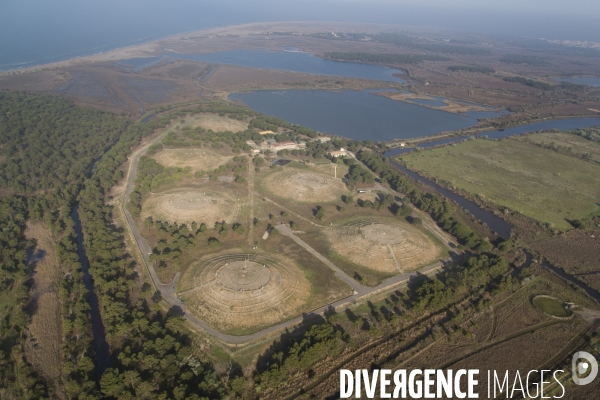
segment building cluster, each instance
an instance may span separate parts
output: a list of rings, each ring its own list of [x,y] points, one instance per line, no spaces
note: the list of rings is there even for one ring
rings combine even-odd
[[[304,149],[307,145],[304,143],[299,143],[291,141],[278,142],[273,139],[268,139],[264,141],[259,145],[252,140],[247,140],[246,143],[252,148],[254,153],[259,153],[263,151],[269,150],[275,153],[281,150],[291,150]]]

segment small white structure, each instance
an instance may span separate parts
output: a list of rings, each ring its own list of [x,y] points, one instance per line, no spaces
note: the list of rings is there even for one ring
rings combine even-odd
[[[340,150],[334,151],[329,152],[329,155],[336,158],[338,157],[342,157],[347,156],[347,153],[345,149],[344,148],[340,148]]]
[[[272,145],[270,147],[272,151],[277,152],[281,150],[285,150],[288,149],[292,150],[296,149],[301,148],[303,144],[299,144],[295,142],[291,141],[287,141],[283,142],[270,144]]]

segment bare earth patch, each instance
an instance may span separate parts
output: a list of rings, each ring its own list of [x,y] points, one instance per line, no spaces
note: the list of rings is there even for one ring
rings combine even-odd
[[[233,119],[212,114],[204,114],[196,118],[194,122],[192,122],[191,127],[201,127],[205,129],[211,129],[216,132],[221,132],[226,131],[237,132],[246,130],[248,127],[248,123],[246,122]]]
[[[303,202],[330,202],[340,199],[341,195],[347,192],[346,186],[340,179],[336,179],[325,175],[312,172],[303,172],[292,170],[286,170],[272,174],[267,177],[265,181],[268,189],[278,196],[285,198]]]
[[[58,286],[60,278],[59,266],[55,252],[55,245],[50,231],[40,222],[28,222],[26,233],[27,238],[36,240],[37,244],[30,261],[34,266],[31,308],[33,312],[28,330],[28,335],[25,346],[25,353],[27,360],[40,375],[45,378],[53,393],[59,398],[65,398],[61,384],[61,334],[62,330],[61,307],[58,292]]]
[[[219,166],[228,162],[229,158],[218,154],[210,150],[199,148],[187,148],[183,149],[165,149],[151,157],[161,164],[167,167],[178,167],[183,168],[187,166],[191,167],[193,173],[194,172],[200,170],[211,170],[216,168]]]
[[[259,329],[293,317],[304,311],[311,292],[311,286],[304,274],[292,261],[271,256],[242,254],[238,253],[218,256],[199,262],[186,271],[180,280],[181,288],[180,295],[188,309],[200,318],[221,331],[242,332]]]
[[[151,193],[146,201],[145,199],[142,209],[142,220],[151,215],[153,219],[172,222],[193,222],[193,221],[210,223],[224,220],[228,222],[232,222],[238,214],[241,203],[225,194],[201,189],[182,188],[180,189],[172,190],[159,194],[155,193]]]
[[[440,248],[424,234],[407,224],[403,225],[366,220],[360,220],[348,224],[336,229],[327,230],[326,234],[336,252],[346,257],[355,263],[377,271],[392,273],[411,271],[434,261],[439,256]]]

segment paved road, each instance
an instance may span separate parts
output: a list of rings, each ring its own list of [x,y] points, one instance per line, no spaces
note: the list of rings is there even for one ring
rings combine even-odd
[[[454,261],[440,262],[425,268],[416,271],[399,274],[385,280],[375,287],[370,287],[362,285],[348,275],[319,253],[293,233],[291,229],[288,225],[277,225],[276,229],[293,240],[333,270],[339,278],[345,282],[353,288],[356,294],[350,298],[358,298],[372,294],[403,282],[407,282],[412,279],[431,273],[440,269],[447,265],[461,260],[457,257]]]
[[[176,283],[180,276],[179,272],[171,283],[161,283],[152,264],[149,259],[151,248],[139,232],[138,228],[126,207],[129,197],[133,190],[139,159],[151,145],[160,141],[170,131],[166,132],[133,153],[127,175],[127,183],[121,207],[127,223],[127,227],[130,231],[135,241],[138,250],[155,287],[165,302],[182,310],[184,318],[197,328],[206,332],[225,343],[236,345],[253,341],[302,323],[309,323],[320,315],[329,310],[345,305],[349,305],[369,295],[409,281],[414,278],[426,275],[445,267],[444,263],[439,263],[415,272],[400,274],[386,280],[376,287],[367,287],[360,284],[350,277],[315,250],[295,235],[287,225],[280,225],[276,228],[294,240],[313,255],[335,271],[340,278],[354,289],[355,294],[331,304],[321,307],[308,313],[267,328],[249,335],[236,336],[225,334],[214,329],[186,311],[185,306],[181,301],[176,292]]]

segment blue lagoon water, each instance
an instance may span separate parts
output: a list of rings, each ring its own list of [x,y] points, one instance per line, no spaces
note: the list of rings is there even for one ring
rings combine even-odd
[[[279,52],[244,50],[233,50],[221,52],[198,54],[167,53],[171,57],[213,63],[276,70],[281,70],[322,75],[348,77],[383,81],[406,82],[393,74],[402,74],[402,71],[381,66],[367,64],[329,60],[317,57],[309,53],[294,51],[283,51]]]
[[[293,123],[309,127],[315,130],[358,140],[387,141],[398,138],[411,138],[436,134],[445,131],[450,131],[465,128],[476,124],[479,118],[490,118],[503,115],[499,112],[473,112],[463,115],[459,115],[394,100],[365,91],[348,90],[341,92],[318,90],[308,90],[306,91],[259,91],[251,93],[236,93],[229,96],[231,100],[240,100],[254,110],[281,118]]]
[[[584,85],[594,87],[600,87],[600,77],[586,76],[576,76],[574,77],[561,77],[555,78],[556,81],[574,83],[572,84]]]
[[[532,123],[500,130],[488,131],[473,135],[473,137],[484,136],[494,139],[500,139],[511,136],[518,135],[540,131],[555,129],[560,130],[567,130],[587,128],[596,126],[600,126],[600,117],[596,118],[570,118],[542,121]],[[459,142],[468,138],[464,137],[455,137],[419,144],[418,147],[423,148],[430,148],[442,145]],[[386,152],[385,156],[390,157],[406,153],[415,150],[412,148],[396,148]]]

